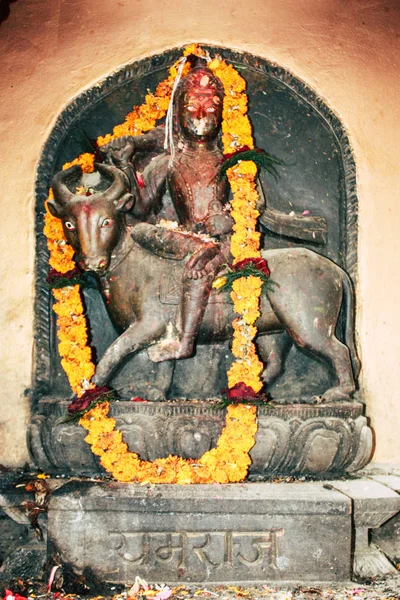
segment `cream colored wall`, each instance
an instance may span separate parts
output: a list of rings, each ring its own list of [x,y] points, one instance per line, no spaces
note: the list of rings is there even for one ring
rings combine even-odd
[[[23,391],[29,387],[32,369],[34,244],[33,228],[35,167],[42,147],[58,114],[70,99],[119,66],[135,59],[192,41],[206,42],[249,51],[287,68],[317,91],[338,115],[348,130],[357,162],[359,194],[359,230],[358,342],[363,364],[362,385],[377,442],[375,460],[400,463],[399,369],[400,365],[400,269],[399,127],[399,36],[400,6],[397,0],[253,0],[247,3],[229,0],[95,0],[19,0],[12,4],[10,18],[0,26],[1,220],[1,340],[0,361],[2,405],[1,412],[0,463],[21,466],[27,459],[25,431],[30,409]]]

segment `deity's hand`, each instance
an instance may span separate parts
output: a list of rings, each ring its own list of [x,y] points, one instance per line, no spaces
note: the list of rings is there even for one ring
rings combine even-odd
[[[234,222],[231,216],[227,213],[220,213],[209,216],[205,223],[206,232],[213,236],[226,234],[231,233]]]
[[[101,152],[106,155],[109,160],[117,167],[121,167],[130,164],[133,155],[135,151],[134,136],[123,136],[113,140],[100,148]]]
[[[189,279],[199,279],[208,275],[214,270],[214,266],[212,264],[213,260],[219,253],[219,247],[212,243],[204,244],[204,247],[194,253],[185,265],[184,276]]]

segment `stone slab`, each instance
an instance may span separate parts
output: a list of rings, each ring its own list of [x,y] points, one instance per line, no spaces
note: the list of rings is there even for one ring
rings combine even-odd
[[[360,578],[379,577],[389,574],[396,574],[396,569],[379,549],[370,542],[370,529],[376,530],[400,511],[400,495],[376,479],[364,478],[351,481],[338,481],[332,482],[332,487],[346,495],[352,500],[353,506],[355,532],[353,574]],[[389,531],[388,539],[393,532]],[[388,541],[390,546],[390,538]]]
[[[358,480],[346,481],[335,481],[330,484],[333,488],[351,498],[353,502],[354,519],[356,527],[376,528],[400,511],[400,495],[385,485],[371,479],[363,478]]]
[[[396,475],[386,474],[388,475],[381,474],[383,475],[375,475],[371,477],[371,479],[388,487],[392,490],[400,494],[400,476]]]
[[[252,483],[229,485],[209,485],[181,486],[171,485],[143,486],[106,483],[73,482],[55,491],[50,500],[48,516],[49,554],[56,551],[79,572],[88,567],[103,581],[131,584],[138,575],[150,582],[191,583],[308,582],[349,581],[351,569],[351,500],[335,490],[326,490],[321,483],[298,483],[286,484]]]
[[[373,530],[371,536],[372,540],[396,566],[400,561],[400,512],[385,522],[380,528]],[[392,490],[400,494],[400,476],[388,474],[381,474],[370,477],[374,480],[388,487]]]

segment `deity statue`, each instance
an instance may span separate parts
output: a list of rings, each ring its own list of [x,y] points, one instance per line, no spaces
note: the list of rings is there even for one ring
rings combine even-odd
[[[225,415],[214,401],[260,403],[258,440],[252,454],[252,474],[320,473],[360,468],[368,458],[370,437],[356,393],[359,368],[354,327],[354,293],[350,277],[342,267],[354,273],[351,249],[355,234],[353,180],[348,178],[351,155],[329,111],[324,117],[315,101],[306,102],[301,81],[293,89],[267,70],[261,58],[242,58],[226,50],[208,66],[205,60],[189,56],[190,70],[176,54],[168,56],[169,76],[161,81],[168,62],[157,59],[125,73],[124,94],[136,107],[113,132],[111,143],[98,136],[102,161],[93,152],[75,132],[78,121],[86,141],[122,116],[120,76],[93,90],[76,104],[73,125],[68,111],[65,127],[55,129],[52,153],[40,162],[44,191],[57,168],[46,203],[46,227],[51,269],[46,282],[53,287],[55,317],[47,320],[51,305],[47,286],[40,284],[38,296],[38,371],[34,393],[43,395],[31,425],[30,444],[35,461],[44,471],[54,465],[86,474],[99,466],[88,462],[79,427],[59,424],[59,398],[69,394],[68,382],[77,396],[67,409],[72,413],[98,398],[119,397],[111,410],[131,451],[145,461],[170,455],[198,460],[210,448],[217,447]],[[276,181],[264,177],[258,148],[243,154],[255,141],[283,159]],[[168,108],[166,123],[136,136],[120,134],[150,128]],[[258,240],[254,256],[245,244],[241,256],[239,249],[245,237]],[[44,251],[37,256],[40,266],[47,273],[47,257]],[[257,269],[262,262],[266,269],[252,274],[247,261],[253,261]],[[250,114],[240,115],[242,106],[249,98]],[[235,161],[240,164],[230,172],[225,172]],[[243,65],[246,81],[238,71]]]
[[[97,366],[94,382],[103,385],[128,355],[145,348],[153,363],[192,357],[200,329],[202,343],[211,343],[231,337],[232,310],[228,301],[212,305],[208,303],[214,278],[224,265],[231,263],[230,243],[233,221],[227,209],[228,193],[226,178],[219,177],[223,157],[219,144],[222,116],[223,87],[219,80],[207,66],[197,59],[196,64],[177,85],[171,107],[173,118],[169,148],[164,148],[165,128],[160,127],[140,136],[118,138],[102,148],[109,164],[97,164],[97,170],[103,182],[90,198],[77,195],[71,190],[79,184],[79,166],[57,173],[53,181],[54,201],[48,200],[48,209],[63,221],[66,238],[75,251],[79,266],[97,273],[110,317],[122,334],[107,350]],[[265,365],[262,377],[267,386],[282,373],[285,358],[291,341],[322,357],[333,366],[339,384],[322,394],[325,401],[349,399],[355,388],[353,372],[358,373],[358,361],[354,342],[351,283],[345,272],[326,258],[303,248],[264,251],[263,256],[270,265],[276,285],[261,300],[258,344],[260,355]],[[158,285],[165,274],[180,287],[180,299],[177,311],[158,302]],[[168,226],[159,221],[166,184],[169,189],[174,211],[179,222]],[[334,334],[343,302],[348,305],[345,339],[347,347]],[[284,340],[268,344],[263,334],[284,332]],[[325,316],[317,318],[318,328],[315,316],[325,310]]]
[[[160,208],[160,193],[166,179],[181,230],[192,235],[183,236],[180,230],[157,229],[148,226],[138,239],[152,252],[177,260],[181,259],[183,248],[194,248],[182,274],[182,290],[178,314],[171,333],[149,349],[149,356],[155,362],[193,356],[194,347],[210,293],[212,282],[223,264],[230,263],[230,234],[232,230],[233,220],[227,211],[228,187],[226,178],[218,178],[223,158],[219,145],[224,91],[221,82],[206,65],[204,60],[194,57],[195,63],[189,74],[179,82],[174,97],[174,111],[175,131],[171,132],[172,136],[170,153],[164,153],[150,163],[144,171],[144,187],[139,187],[130,159],[135,151],[151,151],[157,149],[164,134],[164,128],[159,128],[136,138],[120,138],[102,148],[112,162],[129,174],[131,188],[137,200],[132,211],[133,216],[149,219]],[[197,241],[195,250],[193,240],[195,236]]]

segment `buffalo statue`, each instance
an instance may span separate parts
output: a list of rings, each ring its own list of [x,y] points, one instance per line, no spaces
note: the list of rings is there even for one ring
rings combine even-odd
[[[156,234],[157,227],[148,223],[127,224],[126,214],[131,210],[134,202],[126,176],[114,166],[99,164],[95,167],[109,187],[89,196],[76,194],[70,190],[80,174],[80,168],[76,166],[56,174],[53,183],[54,199],[48,202],[49,212],[62,220],[66,238],[75,251],[76,261],[82,269],[92,271],[97,275],[111,320],[122,333],[109,347],[97,365],[95,381],[98,385],[104,385],[128,356],[154,344],[166,335],[174,322],[176,303],[162,303],[160,299],[160,286],[163,281],[178,282],[182,280],[183,268],[190,255],[183,252],[179,261],[162,257],[151,251],[151,236]],[[265,365],[262,378],[267,386],[282,373],[284,357],[289,342],[327,361],[334,371],[337,382],[321,396],[324,402],[349,400],[355,389],[355,378],[358,374],[359,366],[354,340],[354,313],[352,284],[348,276],[337,264],[313,251],[302,248],[291,248],[262,251],[271,271],[271,279],[276,283],[262,294],[261,315],[256,324],[259,332],[256,340],[260,355]],[[231,339],[234,315],[232,305],[227,294],[225,300],[213,301],[216,292],[213,291],[204,316],[197,343],[206,344]],[[336,337],[336,328],[342,305],[344,309],[344,344]],[[268,334],[286,332],[285,336],[274,336],[280,342],[266,344]],[[195,242],[191,252],[196,251]]]

